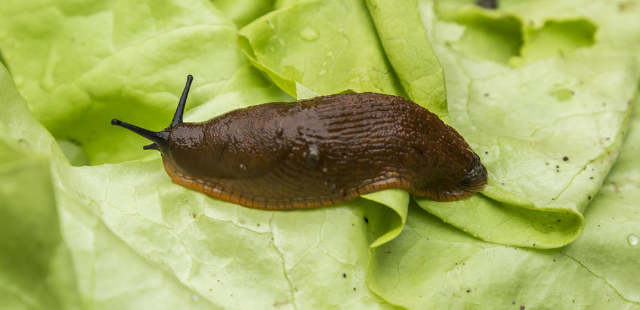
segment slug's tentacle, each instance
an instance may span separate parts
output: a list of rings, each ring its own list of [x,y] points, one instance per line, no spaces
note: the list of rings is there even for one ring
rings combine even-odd
[[[168,142],[169,132],[165,131],[154,132],[116,119],[112,119],[111,124],[125,128],[130,130],[154,142],[153,144],[149,145],[143,147],[144,150],[153,149],[159,150],[161,148],[165,148],[168,146]]]
[[[183,115],[186,104],[187,97],[190,89],[191,84],[193,80],[193,76],[188,74],[186,84],[184,88],[179,102],[177,108],[170,125],[167,129],[171,128],[183,122]]]
[[[111,120],[112,125],[120,126],[130,130],[154,142],[151,144],[143,146],[143,150],[156,150],[160,151],[168,149],[168,142],[167,144],[170,129],[182,123],[183,123],[183,115],[186,104],[187,97],[193,80],[193,76],[188,74],[187,80],[180,99],[177,108],[170,125],[162,131],[156,132],[145,129],[116,119]]]
[[[147,145],[143,146],[143,150],[156,150],[160,151],[159,146],[155,143],[154,143]]]

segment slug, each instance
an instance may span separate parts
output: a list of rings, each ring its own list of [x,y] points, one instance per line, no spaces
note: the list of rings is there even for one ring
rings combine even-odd
[[[434,114],[412,102],[401,97],[375,93],[338,94],[291,102],[275,102],[238,109],[201,123],[185,123],[182,119],[187,97],[193,78],[189,75],[171,124],[164,130],[155,132],[115,119],[111,123],[128,129],[152,141],[142,149],[160,150],[165,170],[175,183],[220,199],[253,208],[277,210],[320,207],[352,200],[363,194],[390,188],[404,189],[417,196],[423,196],[436,201],[448,201],[464,199],[481,190],[487,182],[487,172],[480,160],[458,132],[443,122]]]

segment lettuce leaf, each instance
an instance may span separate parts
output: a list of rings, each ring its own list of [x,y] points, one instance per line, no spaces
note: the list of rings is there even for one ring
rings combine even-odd
[[[252,21],[258,17],[270,11],[274,8],[275,2],[274,0],[265,0],[261,1],[245,0],[241,1],[235,0],[211,0],[214,5],[220,10],[221,10],[226,17],[230,19],[239,27],[241,27]]]
[[[89,163],[119,162],[145,156],[138,148],[143,139],[116,128],[104,127],[111,119],[117,117],[152,128],[164,128],[170,119],[187,74],[192,73],[198,82],[190,95],[189,106],[194,107],[221,94],[244,91],[251,92],[255,85],[239,81],[237,76],[248,70],[248,64],[237,47],[235,25],[206,1],[191,1],[93,2],[79,4],[73,1],[63,1],[41,5],[35,1],[7,1],[0,9],[0,27],[3,32],[0,48],[11,69],[18,87],[36,117],[58,139],[74,144],[84,151]],[[270,99],[284,99],[280,91],[262,83]]]
[[[567,247],[551,250],[540,250],[505,246],[484,242],[464,234],[431,215],[418,208],[410,207],[406,229],[397,239],[373,250],[368,280],[371,289],[389,302],[409,309],[472,308],[478,309],[517,308],[536,309],[540,308],[559,309],[589,308],[598,309],[640,309],[640,263],[638,259],[640,228],[640,214],[637,207],[640,196],[640,168],[638,156],[640,148],[640,113],[636,113],[620,157],[601,190],[585,212],[586,223],[583,234]],[[640,100],[635,100],[635,107],[640,109]]]
[[[47,157],[32,153],[28,150],[39,142],[36,135],[31,134],[31,125],[37,125],[32,120],[29,124],[30,116],[23,106],[21,110],[6,101],[17,101],[17,93],[10,85],[10,80],[4,69],[0,67],[0,101],[5,112],[0,118],[0,129],[4,133],[0,138],[0,232],[2,236],[0,243],[0,304],[6,309],[79,309],[79,297],[75,292],[76,280],[70,271],[72,264],[67,247],[61,235]],[[10,137],[17,133],[20,138]],[[27,126],[20,126],[25,121]]]
[[[444,74],[439,62],[433,51],[430,43],[426,38],[426,31],[423,27],[417,8],[417,1],[410,1],[394,2],[374,0],[367,0],[367,6],[374,22],[386,55],[393,67],[407,95],[415,102],[423,106],[439,116],[443,120],[448,121]]]
[[[0,304],[19,309],[195,309],[276,308],[280,309],[505,308],[640,308],[637,214],[640,133],[637,113],[614,171],[603,181],[620,150],[638,81],[639,6],[575,1],[502,1],[499,12],[477,9],[471,1],[406,1],[396,6],[380,1],[281,1],[244,4],[222,1],[62,2],[10,1],[0,8],[0,49],[13,76],[0,67],[0,202],[0,229],[6,238],[0,244]],[[404,190],[381,191],[340,206],[287,212],[253,210],[216,200],[172,184],[163,172],[158,153],[141,152],[142,139],[110,127],[107,120],[115,116],[154,129],[166,126],[187,72],[197,77],[185,119],[200,121],[244,106],[345,91],[378,91],[407,96],[440,114],[463,133],[491,170],[491,184],[483,194],[461,203],[438,204],[419,199],[412,201]],[[510,245],[541,248],[562,246],[577,238],[573,244],[552,250],[518,248]],[[540,160],[563,172],[540,170]]]
[[[340,0],[342,1],[302,1],[290,3],[254,21],[239,31],[245,53],[256,67],[264,71],[277,85],[291,96],[296,97],[296,82],[322,95],[332,94],[347,91],[363,92],[368,91],[396,94],[400,92],[397,81],[380,47],[373,25],[363,1]]]
[[[485,10],[472,6],[447,6],[447,1],[438,2],[441,13],[436,14],[430,1],[422,1],[419,5],[425,26],[445,71],[449,112],[452,125],[462,134],[481,157],[489,172],[489,184],[481,196],[454,203],[438,203],[422,199],[417,200],[421,207],[451,224],[482,239],[493,242],[531,247],[550,248],[566,245],[579,236],[583,226],[582,212],[598,190],[618,153],[630,111],[630,101],[635,94],[639,75],[637,56],[631,51],[640,44],[631,31],[625,36],[609,30],[610,24],[619,22],[611,16],[619,14],[616,7],[601,3],[586,6],[578,13],[572,11],[549,14],[546,2],[537,2],[524,8],[505,7],[498,12]],[[559,50],[541,59],[535,58],[547,52],[534,52],[547,46],[539,42],[546,33],[583,36],[583,32],[575,31],[575,23],[548,30],[549,20],[562,24],[563,20],[578,21],[582,24],[598,24],[598,41],[588,48],[577,45]],[[468,43],[477,41],[487,42],[498,50],[520,42],[521,56],[513,56],[503,62],[484,55],[486,48]],[[614,35],[620,37],[619,45],[627,45],[625,49],[612,49],[606,42]],[[514,39],[514,33],[529,33],[538,32],[537,39],[530,36]],[[440,15],[456,23],[439,19]]]

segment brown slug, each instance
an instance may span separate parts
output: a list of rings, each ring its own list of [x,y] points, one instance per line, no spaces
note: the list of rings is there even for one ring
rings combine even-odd
[[[352,200],[363,194],[390,188],[401,188],[415,195],[438,201],[449,201],[467,198],[482,189],[487,181],[487,173],[479,158],[470,148],[460,134],[440,120],[435,114],[402,97],[373,93],[343,94],[324,96],[296,102],[274,102],[235,110],[201,123],[184,123],[182,119],[188,93],[193,77],[189,75],[172,122],[165,130],[154,132],[114,119],[111,123],[128,129],[155,142],[142,148],[161,151],[165,169],[174,182],[219,199],[254,208],[275,210],[318,207]]]

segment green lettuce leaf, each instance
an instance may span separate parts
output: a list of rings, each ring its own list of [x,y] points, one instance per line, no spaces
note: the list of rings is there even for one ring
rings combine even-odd
[[[73,1],[63,1],[42,5],[33,1],[6,1],[0,9],[0,48],[14,76],[15,81],[37,119],[58,139],[75,145],[86,154],[89,163],[119,162],[145,156],[137,149],[144,139],[116,128],[105,128],[111,119],[117,117],[152,128],[165,128],[170,119],[187,74],[193,74],[197,83],[190,94],[189,107],[195,107],[216,96],[231,92],[252,92],[255,86],[240,79],[249,66],[237,47],[235,25],[218,11],[208,1],[193,0],[189,1],[144,1],[140,2],[112,1],[77,3]],[[279,90],[262,85],[273,99],[284,99]]]
[[[375,249],[371,260],[368,281],[371,289],[391,303],[410,309],[441,309],[462,308],[485,309],[583,309],[640,309],[640,263],[638,259],[640,230],[640,215],[637,205],[640,200],[640,112],[636,114],[619,159],[600,191],[585,213],[586,223],[583,234],[569,246],[552,250],[542,250],[510,247],[484,242],[464,234],[418,208],[410,207],[407,225],[403,233],[395,240]],[[635,100],[635,107],[640,109],[640,100]]]
[[[262,70],[282,89],[290,95],[297,98],[296,82],[322,95],[351,91],[360,92],[369,91],[396,94],[400,93],[397,81],[380,47],[373,25],[363,1],[341,0],[339,1],[291,1],[279,4],[279,9],[259,18],[239,31],[245,53],[256,67]]]
[[[267,13],[273,9],[275,4],[273,0],[263,0],[261,1],[245,0],[240,1],[236,0],[211,0],[214,5],[220,10],[221,10],[226,17],[232,20],[239,27],[241,27],[252,21],[258,17]]]
[[[0,64],[0,104],[4,112],[0,117],[0,129],[4,133],[0,137],[0,231],[2,237],[0,241],[0,303],[4,309],[79,309],[79,299],[75,289],[76,279],[70,271],[72,266],[68,249],[61,236],[53,188],[49,171],[49,162],[46,156],[35,155],[30,149],[43,141],[33,134],[36,129],[42,130],[31,118],[25,107],[13,106],[19,99],[4,68]]]
[[[5,237],[0,246],[0,305],[18,309],[346,309],[535,308],[640,308],[637,202],[640,198],[640,116],[635,113],[625,146],[620,150],[638,81],[640,5],[577,1],[501,1],[499,12],[477,9],[471,1],[406,1],[395,6],[381,1],[308,1],[286,0],[249,3],[214,0],[124,2],[63,0],[55,2],[10,1],[0,8],[0,48],[13,76],[0,67],[0,229]],[[143,140],[107,124],[114,116],[155,130],[167,125],[187,73],[196,77],[186,116],[187,121],[201,121],[240,107],[346,91],[378,91],[407,96],[441,115],[462,132],[490,169],[491,182],[483,194],[459,203],[410,202],[407,192],[396,190],[378,192],[339,206],[289,212],[272,212],[250,209],[216,200],[176,185],[165,175],[157,152],[142,152]],[[570,245],[552,250],[511,247],[559,247],[579,237]],[[605,176],[619,152],[621,157],[605,182]],[[395,21],[404,17],[408,30]]]
[[[374,22],[386,55],[393,67],[407,95],[415,102],[430,110],[447,122],[448,114],[446,102],[445,83],[443,72],[439,62],[432,49],[430,42],[426,39],[426,33],[418,13],[416,1],[406,1],[396,2],[373,0],[367,0],[367,6]]]
[[[610,29],[612,23],[619,23],[617,6],[596,3],[586,6],[578,13],[574,10],[550,11],[545,1],[525,7],[513,7],[506,5],[499,11],[490,11],[453,1],[440,1],[437,12],[430,1],[421,1],[418,6],[429,37],[445,71],[449,113],[452,125],[462,134],[481,157],[489,173],[489,184],[481,196],[453,203],[439,203],[421,199],[416,200],[421,207],[445,221],[471,234],[487,241],[522,246],[550,248],[566,245],[579,236],[583,226],[583,210],[598,190],[618,153],[640,73],[636,54],[631,51],[640,43],[631,30],[624,35]],[[536,52],[554,41],[550,37],[560,32],[565,36],[574,33],[578,42],[585,32],[575,31],[575,25],[598,25],[598,41],[587,48],[577,44],[564,46],[549,56],[547,50]],[[614,35],[620,40],[617,44],[628,48],[612,49],[608,42]],[[489,44],[498,54],[488,53],[489,47],[475,42]],[[538,32],[537,39],[531,35],[522,37],[523,32],[529,33]],[[549,20],[564,26],[550,27]],[[504,57],[514,50],[517,45],[514,56]],[[639,26],[638,20],[626,20]],[[575,22],[562,24],[563,19]]]

